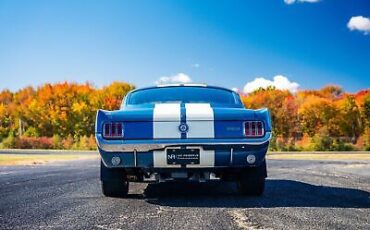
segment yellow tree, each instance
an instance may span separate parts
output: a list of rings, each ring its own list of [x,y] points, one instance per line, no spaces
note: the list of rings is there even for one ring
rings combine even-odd
[[[8,136],[8,134],[11,130],[13,125],[11,115],[14,108],[13,104],[12,106],[13,94],[8,90],[6,89],[0,92],[0,141],[4,138]]]
[[[260,89],[248,95],[242,96],[242,100],[246,108],[256,109],[263,108],[269,108],[271,115],[273,123],[274,135],[282,135],[284,138],[293,136],[295,132],[297,132],[298,121],[297,116],[297,107],[294,96],[288,91],[277,90],[273,88],[269,88],[267,89]]]
[[[127,93],[135,88],[133,85],[121,82],[114,82],[108,86],[104,87],[101,91],[101,93],[103,101],[102,108],[105,109],[110,110],[114,110],[119,109],[121,104],[122,100]]]

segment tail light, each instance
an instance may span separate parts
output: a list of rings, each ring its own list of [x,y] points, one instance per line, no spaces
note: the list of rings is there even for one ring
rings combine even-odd
[[[244,124],[244,135],[247,137],[261,137],[265,135],[264,130],[264,126],[262,121],[245,121]]]
[[[124,136],[124,132],[123,123],[119,122],[108,122],[103,125],[103,137],[106,138],[121,138]]]

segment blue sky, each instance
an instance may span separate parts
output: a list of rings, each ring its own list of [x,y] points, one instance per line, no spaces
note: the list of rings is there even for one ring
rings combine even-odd
[[[301,89],[316,89],[332,83],[340,85],[346,90],[352,92],[365,88],[370,88],[370,36],[366,21],[350,31],[347,25],[352,16],[370,17],[370,0],[322,0],[315,3],[309,3],[299,0],[292,4],[288,4],[282,0],[208,1],[175,1],[171,0],[149,1],[140,0],[136,1],[40,1],[0,0],[0,89],[7,88],[14,90],[30,85],[37,86],[46,82],[56,82],[64,80],[82,82],[88,81],[99,87],[115,80],[125,81],[140,87],[154,84],[160,77],[185,76],[191,78],[195,82],[202,82],[231,88],[236,87],[242,89],[249,82],[255,83],[253,79],[260,78],[269,82],[277,75],[281,75],[298,84]]]

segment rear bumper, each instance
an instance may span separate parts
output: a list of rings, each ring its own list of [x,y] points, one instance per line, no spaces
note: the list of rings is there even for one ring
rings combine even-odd
[[[108,152],[99,147],[99,151],[105,166],[109,168],[113,168],[140,169],[140,170],[154,172],[166,169],[170,170],[175,169],[208,169],[208,171],[213,171],[213,169],[249,167],[255,167],[260,165],[264,160],[268,149],[269,139],[260,144],[237,144],[233,143],[221,145],[219,144],[209,145],[200,144],[190,145],[194,148],[200,148],[200,165],[171,165],[167,164],[166,146],[161,150],[148,151],[140,152],[136,151],[126,152],[119,151],[113,152]],[[112,165],[112,157],[119,157],[121,162],[117,165]],[[248,163],[247,160],[248,155],[254,155],[256,159],[254,163]],[[188,149],[189,145],[185,145]]]

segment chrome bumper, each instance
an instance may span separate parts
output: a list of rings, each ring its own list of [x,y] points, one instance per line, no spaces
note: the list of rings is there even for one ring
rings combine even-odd
[[[218,139],[208,140],[202,139],[178,139],[170,140],[172,139],[160,140],[110,140],[104,139],[100,133],[96,133],[96,140],[99,148],[106,152],[146,152],[150,151],[163,149],[167,147],[184,146],[208,146],[221,145],[232,146],[241,145],[239,146],[248,145],[261,145],[269,141],[272,135],[271,132],[266,132],[265,136],[260,138],[250,139]]]

